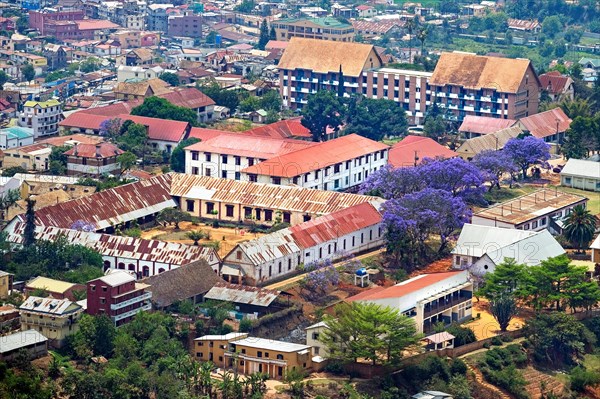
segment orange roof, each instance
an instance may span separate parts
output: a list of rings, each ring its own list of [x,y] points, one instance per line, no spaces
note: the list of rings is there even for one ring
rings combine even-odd
[[[465,132],[481,134],[487,134],[494,133],[500,130],[513,126],[516,122],[516,120],[510,119],[504,119],[488,117],[484,116],[466,115],[459,129],[459,132]]]
[[[278,139],[257,137],[233,133],[221,132],[221,134],[186,147],[186,150],[224,154],[256,158],[261,159],[267,159],[315,145],[316,143],[306,141],[287,139]]]
[[[121,27],[111,21],[105,20],[83,19],[85,20],[80,20],[74,21],[77,23],[79,30],[93,30],[114,29]]]
[[[291,235],[301,248],[309,248],[328,241],[336,239],[342,235],[346,235],[364,228],[375,225],[381,222],[382,218],[380,213],[368,201],[345,209],[340,210],[300,224],[290,228]]]
[[[237,133],[222,130],[212,129],[206,128],[192,127],[189,134],[188,138],[197,138],[203,141],[205,141],[223,134],[235,134]],[[240,131],[239,136],[244,135]]]
[[[464,273],[464,271],[452,271],[450,272],[445,272],[420,275],[390,287],[379,287],[366,291],[360,293],[346,299],[347,302],[360,301],[370,301],[388,298],[399,298],[407,295],[431,285],[452,277],[460,273]]]
[[[174,105],[192,109],[194,109],[211,105],[214,105],[215,103],[211,98],[207,96],[199,90],[195,88],[187,88],[179,90],[173,92],[161,94],[157,96],[167,100]]]
[[[48,144],[54,146],[60,146],[64,145],[68,141],[75,141],[84,144],[94,144],[99,143],[104,141],[103,137],[89,135],[83,134],[71,134],[73,135],[60,136],[48,138],[40,141],[37,143],[43,143]]]
[[[520,119],[519,122],[531,135],[538,138],[542,138],[556,134],[558,132],[565,132],[570,126],[571,120],[560,107],[558,107],[553,109],[526,117]]]
[[[388,159],[388,163],[395,167],[415,166],[415,157],[419,157],[416,161],[418,165],[424,158],[441,158],[446,159],[460,156],[457,153],[439,144],[431,138],[409,135],[402,140],[394,145],[390,150]]]
[[[557,71],[552,71],[547,73],[546,73],[539,76],[540,81],[542,86],[542,89],[554,94],[558,94],[562,93],[565,87],[571,78],[570,77],[561,75],[561,73]]]
[[[312,138],[310,130],[301,124],[301,118],[294,118],[292,119],[282,120],[274,123],[262,126],[247,131],[244,133],[259,136],[269,136],[275,138]]]
[[[76,145],[72,148],[64,153],[64,155],[70,155],[78,157],[87,158],[107,158],[120,155],[125,152],[120,149],[115,145],[107,142],[97,144],[80,144]]]
[[[105,106],[89,108],[80,112],[96,115],[112,116],[120,114],[129,114],[133,108],[143,103],[143,100],[139,99],[135,99],[124,102],[120,102]]]
[[[243,172],[247,173],[283,177],[294,177],[314,170],[319,169],[379,151],[389,149],[389,146],[363,137],[355,134],[350,134],[303,149],[282,155],[257,164],[244,169]]]

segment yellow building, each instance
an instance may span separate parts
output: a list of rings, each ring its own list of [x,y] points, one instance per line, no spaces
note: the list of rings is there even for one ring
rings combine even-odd
[[[9,273],[0,270],[0,299],[3,299],[8,297],[12,288],[12,283],[13,275]]]
[[[231,333],[224,335],[208,335],[195,339],[193,357],[200,362],[212,361],[217,367],[228,369],[237,368],[237,372],[241,374],[250,374],[258,372],[268,374],[271,379],[282,379],[288,370],[308,371],[312,370],[312,355],[310,346],[254,337],[249,337],[247,333]]]
[[[78,330],[78,322],[83,312],[83,307],[76,303],[66,299],[59,299],[30,296],[25,301],[19,308],[21,317],[21,330],[33,329],[38,331],[48,338],[53,346],[60,347],[66,337],[74,333]]]
[[[292,37],[296,37],[316,39],[346,42],[350,42],[354,41],[355,31],[353,26],[331,17],[326,17],[322,18],[309,18],[287,19],[282,19],[275,21],[271,24],[274,28],[276,33],[276,40],[289,41]]]

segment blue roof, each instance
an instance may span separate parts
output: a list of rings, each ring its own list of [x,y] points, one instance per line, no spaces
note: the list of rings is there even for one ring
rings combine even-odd
[[[5,128],[0,130],[0,134],[5,134],[7,135],[9,139],[24,139],[29,138],[34,136],[33,129],[29,128],[15,126],[13,127]]]

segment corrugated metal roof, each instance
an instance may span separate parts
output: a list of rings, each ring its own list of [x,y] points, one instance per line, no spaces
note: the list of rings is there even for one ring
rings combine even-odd
[[[438,143],[432,139],[427,137],[409,135],[394,145],[389,152],[388,163],[394,167],[407,167],[414,166],[415,157],[419,158],[415,161],[419,164],[426,158],[441,158],[445,159],[457,157],[459,154]]]
[[[231,204],[240,204],[269,209],[294,212],[302,212],[314,215],[324,215],[362,203],[381,200],[375,197],[330,191],[325,191],[298,187],[256,183],[211,177],[182,174],[172,174],[171,195],[191,199],[209,200]]]
[[[176,206],[176,202],[172,198],[169,191],[172,178],[172,174],[164,174],[149,179],[128,184],[93,194],[89,196],[46,207],[36,211],[36,222],[41,225],[59,227],[69,229],[76,220],[84,220],[95,225],[97,231],[102,229],[156,213],[163,209]]]
[[[277,291],[256,287],[230,284],[228,283],[218,283],[205,294],[205,299],[210,299],[259,306],[268,307],[279,295],[281,291]]]
[[[67,299],[55,299],[50,297],[46,298],[31,296],[29,296],[18,309],[30,312],[42,313],[60,316],[66,314],[73,313],[81,309],[81,306]]]
[[[232,252],[238,248],[243,251],[254,265],[260,265],[279,258],[301,251],[302,249],[293,238],[290,229],[286,228],[252,240],[238,244],[238,245]]]
[[[0,338],[0,353],[5,353],[10,352],[17,349],[44,342],[46,342],[48,339],[36,330],[30,329],[30,330],[18,332],[18,333],[8,335]]]
[[[179,243],[145,239],[64,229],[48,226],[36,226],[36,239],[54,241],[63,235],[72,244],[82,245],[95,250],[104,256],[119,257],[182,266],[200,259],[206,259],[212,265],[220,259],[213,248],[183,244]],[[7,239],[11,242],[21,244],[23,235],[24,223],[17,223],[12,231],[7,230],[8,235]]]
[[[488,117],[484,116],[466,115],[459,129],[460,132],[467,132],[481,134],[490,134],[509,127],[515,124],[518,121],[511,119],[504,119]]]
[[[24,287],[31,289],[41,289],[56,293],[64,293],[75,286],[75,284],[63,281],[40,276],[28,282]],[[15,241],[10,241],[11,237],[9,234],[8,241],[13,242]],[[22,233],[21,235],[21,241],[22,239]]]
[[[465,154],[474,155],[487,150],[501,150],[509,140],[518,136],[524,132],[519,126],[512,126],[493,133],[472,138],[465,141],[456,151],[458,154]]]
[[[600,180],[600,162],[570,158],[572,159],[569,159],[560,173],[562,177],[562,175],[569,176],[582,177]]]
[[[559,132],[565,132],[570,126],[571,120],[560,107],[558,107],[553,109],[526,117],[520,119],[519,124],[525,130],[530,132],[534,136],[538,138],[542,138],[553,135]]]

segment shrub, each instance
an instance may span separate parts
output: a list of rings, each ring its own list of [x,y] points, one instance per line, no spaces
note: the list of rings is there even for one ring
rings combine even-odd
[[[325,366],[324,371],[337,375],[343,375],[344,373],[344,366],[342,362],[334,360],[332,360]]]
[[[454,340],[455,347],[461,346],[477,341],[476,337],[472,329],[468,327],[459,325],[459,324],[454,323],[449,326],[446,329],[447,332],[455,336],[455,342]]]
[[[501,346],[503,343],[500,337],[496,336],[494,336],[491,340],[491,344],[495,346]]]
[[[509,334],[505,334],[501,336],[500,337],[503,342],[512,342],[513,340],[512,336],[508,335]]]
[[[490,342],[486,342],[483,344],[483,348],[488,349],[492,346],[491,345]]]
[[[450,369],[452,375],[466,375],[467,371],[467,366],[465,362],[461,359],[457,358],[452,361]]]
[[[524,388],[528,384],[521,373],[513,364],[500,370],[491,370],[488,368],[482,368],[482,372],[485,378],[491,383],[504,389],[513,395],[518,399],[527,399],[529,396]]]
[[[239,332],[249,332],[252,328],[252,321],[248,319],[242,319],[239,324]]]
[[[596,372],[591,371],[587,370],[584,367],[578,366],[571,370],[570,375],[570,384],[571,390],[578,392],[582,392],[587,386],[592,386],[600,383],[600,375]]]
[[[196,338],[201,336],[204,335],[205,329],[204,321],[202,320],[197,320],[195,323]]]

